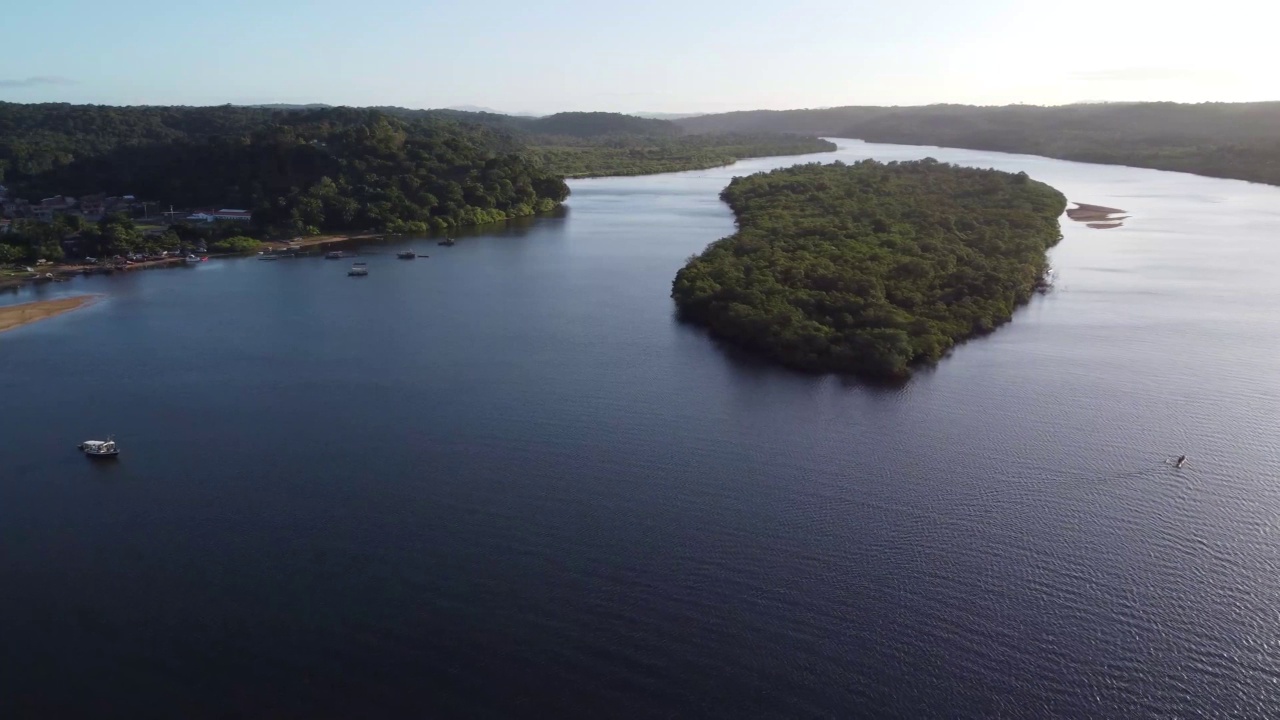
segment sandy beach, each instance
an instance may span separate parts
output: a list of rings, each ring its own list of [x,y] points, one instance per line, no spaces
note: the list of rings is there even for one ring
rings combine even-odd
[[[95,299],[94,295],[79,295],[81,296],[68,297],[9,306],[0,307],[0,332],[2,332],[34,322],[53,317],[83,307]]]
[[[363,234],[341,235],[324,235],[305,237],[291,243],[279,240],[273,240],[263,241],[266,248],[277,251],[282,250],[303,248],[326,244],[326,243],[359,240],[377,239],[386,236],[381,233],[367,233]]]
[[[1079,222],[1098,222],[1102,221],[1117,222],[1125,219],[1128,217],[1115,217],[1124,214],[1125,210],[1076,202],[1077,207],[1066,209],[1066,215],[1072,220]]]

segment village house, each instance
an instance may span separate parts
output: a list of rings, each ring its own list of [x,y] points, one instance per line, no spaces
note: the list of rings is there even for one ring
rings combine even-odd
[[[93,221],[97,221],[101,219],[106,212],[105,202],[107,197],[103,194],[95,194],[97,195],[82,196],[79,201],[79,205],[80,211],[86,220]]]
[[[210,209],[193,211],[186,219],[190,221],[201,222],[212,222],[216,220],[223,220],[247,222],[251,220],[251,212],[239,209],[220,209],[216,210]]]
[[[39,205],[34,208],[35,218],[43,222],[51,222],[54,216],[67,213],[73,210],[76,205],[76,201],[74,197],[70,197],[61,195],[48,198],[42,199]]]

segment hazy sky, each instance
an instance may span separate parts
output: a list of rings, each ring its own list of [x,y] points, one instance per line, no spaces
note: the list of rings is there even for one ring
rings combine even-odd
[[[307,103],[436,107],[471,104],[513,111],[599,110],[684,112],[861,104],[1018,103],[1054,104],[1101,100],[1280,100],[1280,83],[1273,74],[1280,56],[1273,38],[1280,16],[1277,3],[1228,0],[1184,6],[1146,0],[1076,0],[1066,3],[1002,0],[896,0],[881,3],[852,0],[651,0],[617,3],[582,0],[495,0],[446,3],[416,0],[190,0],[116,0],[32,0],[6,3],[0,53],[0,100],[136,104]]]

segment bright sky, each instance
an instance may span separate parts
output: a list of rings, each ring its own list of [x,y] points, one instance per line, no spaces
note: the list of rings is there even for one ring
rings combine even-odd
[[[1031,0],[788,0],[651,0],[617,3],[600,0],[474,0],[444,3],[433,0],[116,0],[31,0],[6,4],[0,52],[0,100],[23,102],[57,101],[120,104],[319,103],[419,107],[478,105],[510,112],[579,110],[694,112],[864,104],[1009,103],[1055,104],[1105,100],[1243,101],[1280,99],[1280,84],[1272,74],[1280,59],[1273,36],[1280,23],[1280,2],[1236,0],[1181,5],[1163,0],[1075,0],[1056,4]]]

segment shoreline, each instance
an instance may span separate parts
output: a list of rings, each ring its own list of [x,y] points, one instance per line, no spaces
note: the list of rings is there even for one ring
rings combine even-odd
[[[285,250],[311,247],[328,243],[378,239],[386,237],[388,233],[363,233],[350,235],[337,234],[313,236],[292,242],[280,240],[262,240],[263,249],[276,250]]]
[[[61,315],[87,306],[98,299],[98,295],[78,295],[69,297],[37,301],[15,305],[0,307],[0,333]]]

